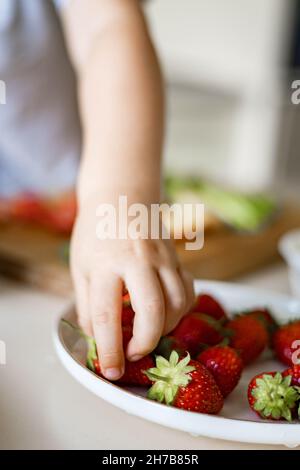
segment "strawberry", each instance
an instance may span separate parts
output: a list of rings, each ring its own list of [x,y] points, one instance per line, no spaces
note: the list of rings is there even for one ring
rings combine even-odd
[[[215,298],[210,295],[206,294],[200,294],[197,298],[195,303],[191,310],[191,312],[203,313],[219,321],[226,322],[228,319],[227,315],[225,311],[221,305]]]
[[[206,349],[197,356],[197,360],[205,366],[210,371],[221,391],[224,398],[232,392],[239,382],[243,368],[243,364],[242,360],[236,351],[232,348],[228,346],[217,346]]]
[[[274,334],[272,340],[272,344],[275,354],[279,360],[285,364],[293,366],[293,358],[294,349],[293,345],[295,341],[300,340],[300,320],[297,320],[290,323],[280,327],[278,329]]]
[[[123,375],[116,383],[127,385],[144,386],[148,386],[152,384],[152,381],[145,375],[144,371],[154,366],[154,362],[153,358],[149,354],[138,361],[134,362],[131,362],[125,359],[125,370]],[[88,342],[89,346],[87,357],[87,364],[88,368],[101,377],[101,369],[96,349],[96,344],[94,339],[92,344]]]
[[[152,384],[152,381],[148,379],[144,371],[154,366],[154,361],[152,356],[148,355],[135,362],[131,362],[125,359],[125,370],[123,376],[115,382],[117,383],[125,385],[144,386],[148,386]],[[102,375],[98,357],[93,359],[92,366],[90,366],[88,360],[87,363],[89,369],[96,373],[96,374],[100,376]]]
[[[257,319],[263,324],[267,331],[269,335],[270,344],[271,342],[272,336],[279,326],[269,310],[265,308],[260,308],[262,309],[257,309],[245,312],[244,314]]]
[[[281,373],[277,372],[269,372],[256,375],[250,382],[248,388],[248,399],[251,409],[257,413],[262,418],[276,420],[284,419],[288,421],[292,420],[296,410],[297,404],[300,398],[300,394],[296,387],[291,386],[291,376],[283,377]]]
[[[155,364],[152,356],[148,355],[135,362],[130,362],[125,358],[125,371],[123,375],[117,382],[118,383],[126,385],[147,386],[152,385],[152,380],[150,380],[144,372],[150,368],[153,368]]]
[[[94,359],[93,359],[92,363],[92,367],[89,369],[93,370],[94,368],[95,373],[100,376],[101,374],[100,364],[99,361],[98,357]]]
[[[165,336],[160,339],[160,340],[155,352],[156,355],[160,355],[167,359],[169,359],[170,356],[172,351],[174,350],[178,353],[179,357],[183,357],[185,354],[185,347],[181,340],[175,337],[171,336]]]
[[[43,219],[36,220],[37,222],[49,229],[59,233],[66,234],[70,234],[75,220],[77,209],[76,197],[74,192],[70,191],[70,192],[63,193],[56,197],[45,199],[43,200],[43,204],[45,215]]]
[[[131,307],[130,306],[128,307],[123,307],[122,312],[122,325],[125,326],[129,326],[133,324],[135,313]]]
[[[125,326],[132,325],[133,323],[135,313],[132,308],[129,294],[127,293],[123,295],[122,304],[122,325]]]
[[[24,222],[36,222],[44,219],[45,215],[45,210],[41,201],[38,197],[33,194],[29,194],[25,193],[15,197],[9,201],[9,215],[13,218],[19,221]]]
[[[8,206],[6,213],[7,217],[26,223],[34,223],[51,230],[64,234],[70,234],[72,229],[76,214],[76,198],[74,192],[67,192],[55,198],[42,198],[36,195],[28,193],[21,194],[9,200],[7,204]]]
[[[272,330],[277,329],[278,325],[277,321],[275,319],[271,313],[267,308],[258,308],[260,309],[251,310],[244,313],[248,315],[252,316],[258,319],[264,323],[267,328],[271,328]]]
[[[222,409],[223,403],[223,398],[220,390],[210,372],[201,364],[197,361],[191,360],[189,354],[184,358],[180,360],[176,351],[172,351],[169,361],[161,356],[156,356],[156,367],[146,370],[146,376],[154,383],[148,392],[148,398],[182,409],[201,413],[216,414]]]
[[[125,359],[125,371],[122,377],[116,382],[121,384],[143,386],[148,386],[152,384],[152,381],[148,379],[144,372],[146,370],[154,366],[154,360],[149,354],[138,361],[134,362],[131,362]],[[101,366],[99,361],[95,339],[87,335],[78,327],[66,320],[61,321],[66,324],[76,331],[86,340],[88,348],[86,363],[87,367],[97,375],[101,376]],[[126,348],[132,336],[132,327],[128,326],[123,328],[123,347]]]
[[[230,339],[230,346],[239,352],[245,366],[249,364],[259,357],[268,344],[269,338],[267,331],[261,322],[256,318],[247,315],[237,316],[237,317],[229,322],[226,326],[227,330],[231,330],[232,335]]]
[[[207,315],[196,313],[190,313],[185,316],[182,319],[175,329],[171,333],[172,336],[179,340],[186,350],[194,357],[201,349],[205,345],[215,345],[221,342],[224,336],[222,326],[215,320]]]
[[[127,348],[128,344],[132,337],[133,333],[133,327],[132,325],[128,325],[126,326],[122,326],[122,334],[123,346],[124,352]]]
[[[300,387],[300,365],[294,365],[294,366],[288,369],[287,369],[282,373],[283,377],[290,376],[292,377],[292,382],[290,383],[294,386]]]

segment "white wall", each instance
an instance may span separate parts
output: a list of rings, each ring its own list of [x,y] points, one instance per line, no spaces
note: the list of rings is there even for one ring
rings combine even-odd
[[[171,94],[168,140],[166,152],[169,164],[175,154],[179,169],[184,171],[185,163],[180,161],[180,148],[184,159],[184,148],[188,149],[187,170],[193,167],[209,177],[215,175],[218,180],[224,175],[224,181],[246,189],[259,190],[271,183],[276,167],[276,157],[277,135],[280,113],[282,70],[281,62],[289,40],[289,32],[288,28],[292,4],[291,0],[151,0],[146,5],[146,9],[155,42],[159,51],[168,81],[174,83],[192,84],[199,88],[199,96],[203,93],[203,89],[207,88],[214,93],[232,98],[233,107],[228,107],[228,124],[224,113],[221,123],[219,117],[221,109],[213,99],[210,107],[208,99],[203,106],[199,97],[198,119],[195,115],[196,103],[184,106],[178,106],[176,95]],[[208,148],[207,144],[208,140],[218,145]],[[215,109],[215,132],[212,116]],[[210,120],[210,129],[206,124],[206,120]],[[197,121],[201,127],[197,133]],[[190,137],[193,129],[194,137]]]
[[[260,82],[266,75],[271,76],[273,67],[278,64],[284,45],[281,38],[285,35],[285,19],[291,2],[287,0],[152,0],[146,3],[146,8],[154,36],[169,75],[176,74],[187,79],[204,79],[220,84],[225,83],[231,88],[240,87],[251,78],[251,82]]]

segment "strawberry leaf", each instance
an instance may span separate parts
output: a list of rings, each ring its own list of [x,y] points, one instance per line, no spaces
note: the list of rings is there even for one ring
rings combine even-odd
[[[192,366],[189,366],[190,358],[189,354],[184,358],[179,361],[179,356],[176,351],[172,351],[169,361],[161,356],[156,356],[156,367],[148,369],[145,373],[148,378],[154,383],[148,392],[148,398],[171,405],[176,397],[179,387],[186,387],[192,379],[190,373],[196,369]]]

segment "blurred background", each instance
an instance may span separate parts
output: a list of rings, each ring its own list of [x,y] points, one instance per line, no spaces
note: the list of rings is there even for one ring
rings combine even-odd
[[[187,252],[183,243],[177,242],[178,253],[182,262],[196,277],[214,279],[230,279],[262,267],[278,259],[278,242],[284,234],[300,226],[300,105],[292,104],[292,82],[300,78],[300,0],[148,0],[143,4],[164,71],[167,94],[167,135],[164,154],[165,174],[165,196],[171,203],[200,202],[205,204],[205,242],[203,251]],[[75,196],[71,193],[41,201],[29,193],[10,201],[0,202],[0,241],[0,271],[13,274],[56,291],[70,292],[70,278],[68,270],[68,241],[76,210]],[[184,220],[185,233],[191,232],[195,225],[195,219]],[[182,227],[176,227],[176,220],[172,220],[174,237]]]
[[[166,167],[178,173],[197,174],[243,190],[258,191],[283,183],[289,178],[293,179],[296,190],[300,171],[298,136],[298,107],[291,104],[291,81],[299,61],[298,46],[300,30],[298,0],[153,0],[146,3],[146,11],[165,72],[168,83],[168,137],[166,145]]]

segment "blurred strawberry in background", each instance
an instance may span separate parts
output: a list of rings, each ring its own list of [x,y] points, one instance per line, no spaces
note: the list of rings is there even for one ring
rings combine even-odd
[[[66,234],[70,234],[73,226],[76,214],[76,200],[74,192],[69,192],[53,197],[43,198],[31,193],[25,193],[9,199],[2,199],[0,202],[0,222],[14,221],[24,223],[36,224],[58,233]]]

